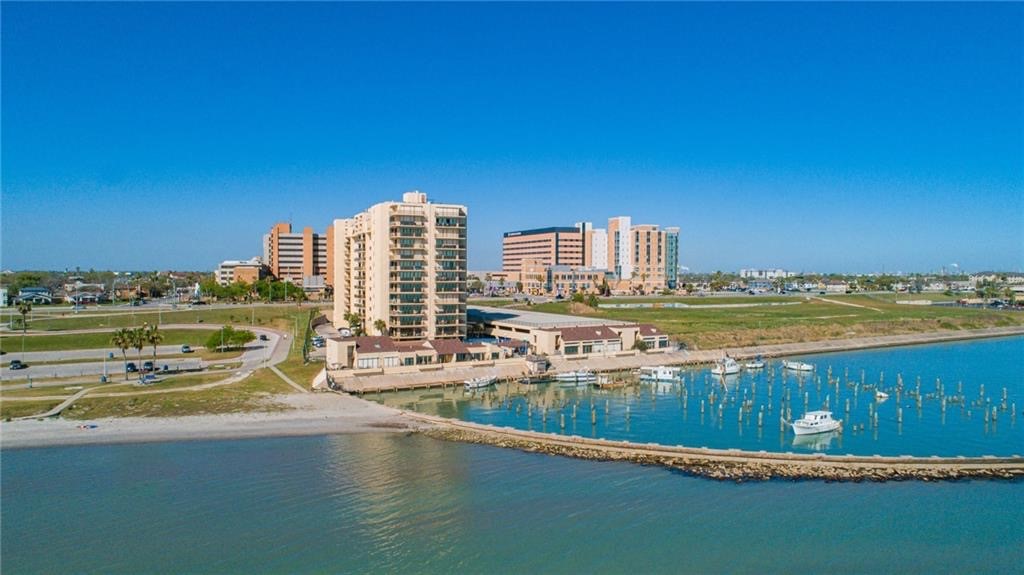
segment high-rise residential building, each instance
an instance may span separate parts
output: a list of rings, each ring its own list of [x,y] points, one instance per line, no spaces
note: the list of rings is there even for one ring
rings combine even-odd
[[[657,225],[633,225],[630,231],[631,258],[633,271],[632,276],[620,276],[620,280],[629,280],[631,285],[640,287],[646,293],[666,288],[666,273],[667,247],[666,233],[660,230]]]
[[[665,227],[666,239],[666,265],[665,272],[666,284],[669,289],[676,289],[678,285],[679,255],[679,227]]]
[[[547,228],[506,232],[503,236],[502,272],[520,272],[524,261],[530,260],[541,262],[546,265],[559,265],[580,266],[584,265],[584,243],[583,234],[578,227],[551,227]]]
[[[371,335],[388,335],[394,340],[461,338],[466,337],[466,275],[467,209],[464,205],[430,203],[425,194],[413,191],[404,194],[402,200],[379,203],[352,217],[334,220],[332,235],[334,302],[334,322],[336,326],[348,325],[347,317],[351,314],[358,316],[366,332]]]
[[[608,270],[614,272],[620,279],[628,279],[634,274],[632,257],[633,253],[631,231],[632,225],[630,216],[618,216],[609,219],[607,231],[607,248]]]
[[[333,235],[329,226],[326,234],[316,234],[311,227],[305,227],[301,233],[293,233],[290,223],[278,223],[273,226],[268,234],[264,235],[264,259],[271,274],[278,279],[300,285],[316,276],[323,276],[328,286],[333,282],[330,276],[330,256],[331,246],[328,239]]]

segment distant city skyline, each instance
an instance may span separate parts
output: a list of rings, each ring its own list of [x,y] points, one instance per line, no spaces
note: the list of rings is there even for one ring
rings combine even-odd
[[[416,189],[439,201],[469,206],[469,270],[500,270],[502,232],[592,221],[600,227],[612,216],[629,215],[634,223],[680,227],[680,264],[697,273],[755,268],[860,273],[951,269],[1021,271],[1024,266],[1024,5],[1018,4],[200,4],[5,4],[2,24],[3,94],[0,266],[4,269],[214,269],[220,261],[262,255],[262,235],[279,220],[323,232],[331,221]]]

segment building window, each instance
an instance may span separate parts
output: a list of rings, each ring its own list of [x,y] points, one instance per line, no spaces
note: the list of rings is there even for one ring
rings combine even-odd
[[[578,354],[579,349],[579,345],[566,345],[564,348],[564,355],[574,355]]]
[[[589,344],[584,344],[583,347],[583,353],[585,354],[589,354],[593,352],[593,345]]]

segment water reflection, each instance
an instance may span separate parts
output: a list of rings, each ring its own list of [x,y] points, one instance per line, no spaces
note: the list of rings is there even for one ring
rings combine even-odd
[[[796,448],[820,452],[824,452],[828,450],[834,440],[838,440],[841,447],[841,433],[838,431],[808,435],[794,435],[792,441],[792,446]]]

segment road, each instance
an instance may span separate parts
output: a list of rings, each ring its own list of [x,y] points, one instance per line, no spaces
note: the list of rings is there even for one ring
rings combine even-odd
[[[267,335],[268,341],[257,340],[247,345],[240,358],[242,364],[240,370],[250,370],[261,366],[265,363],[277,363],[287,358],[290,341],[289,335],[266,328],[248,328],[258,335]],[[6,367],[0,369],[0,379],[5,381],[50,378],[75,377],[89,375],[101,376],[104,372],[104,362],[98,361],[33,366],[30,361],[26,360],[30,367],[13,371]],[[228,362],[221,360],[209,362],[191,358],[158,358],[156,364],[161,367],[167,365],[172,371],[176,369],[199,369]],[[123,375],[124,364],[121,359],[120,350],[116,351],[114,360],[105,362],[108,375],[115,378]],[[199,324],[170,324],[161,327],[168,329],[220,329],[219,325]],[[142,353],[141,361],[152,360],[152,347]],[[133,350],[129,350],[128,360],[138,364],[140,360]],[[158,354],[161,347],[170,347],[180,352],[180,346],[158,346]],[[63,353],[61,352],[34,352],[38,353]],[[88,351],[96,352],[96,350],[79,350]]]
[[[23,353],[17,352],[9,353],[2,358],[2,362],[9,363],[10,359],[19,359],[30,365],[34,363],[74,360],[78,359],[85,360],[101,360],[112,353],[114,357],[113,361],[121,362],[122,354],[120,348],[108,348],[106,349],[86,349],[28,352]],[[159,345],[157,349],[157,355],[176,355],[181,353],[181,345]],[[152,346],[147,346],[144,352],[152,356]],[[132,361],[133,349],[128,352],[129,357],[128,361]],[[200,347],[193,347],[194,350],[203,349]]]

